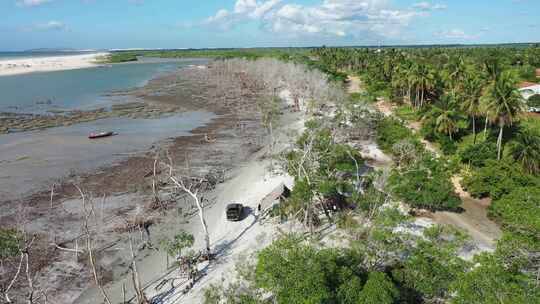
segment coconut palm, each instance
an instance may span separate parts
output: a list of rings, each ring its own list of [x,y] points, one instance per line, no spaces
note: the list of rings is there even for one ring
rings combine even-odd
[[[449,94],[442,96],[441,100],[433,105],[431,116],[435,118],[435,123],[436,131],[444,134],[448,135],[451,140],[453,140],[453,135],[459,131],[460,127],[460,122],[462,118],[457,110],[455,105],[456,99],[454,95]]]
[[[466,69],[462,84],[462,92],[460,92],[460,106],[463,111],[471,118],[472,122],[473,131],[474,139],[474,144],[476,144],[477,137],[476,126],[476,119],[481,115],[480,106],[480,99],[484,85],[484,81],[476,70],[471,67],[471,68]]]
[[[426,64],[414,64],[411,69],[410,80],[414,87],[415,87],[415,106],[423,107],[426,97],[426,93],[428,93],[434,89],[436,81],[436,76],[432,68],[431,68]]]
[[[505,71],[495,78],[487,87],[481,99],[482,106],[481,107],[491,121],[499,125],[499,134],[497,143],[498,157],[499,161],[501,158],[502,145],[504,128],[518,121],[525,110],[526,105],[524,100],[517,88],[517,79],[514,73],[510,71]]]
[[[442,73],[443,78],[447,84],[447,85],[451,90],[453,94],[456,94],[461,88],[463,84],[463,80],[466,74],[466,65],[462,56],[459,55],[449,58],[448,62],[444,65],[444,69]]]
[[[520,163],[523,167],[526,172],[533,174],[540,173],[540,136],[531,132],[532,131],[522,130],[517,135],[514,143],[511,150],[511,154],[516,161]]]

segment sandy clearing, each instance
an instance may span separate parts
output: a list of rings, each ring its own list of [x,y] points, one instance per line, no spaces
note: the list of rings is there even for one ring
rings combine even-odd
[[[361,93],[362,91],[361,85],[361,81],[359,77],[357,76],[353,76],[349,75],[347,80],[348,84],[348,93],[350,94],[357,93]]]
[[[95,62],[98,57],[109,54],[104,52],[100,53],[77,55],[49,57],[28,58],[22,59],[14,59],[0,60],[0,76],[4,76],[38,72],[44,72],[66,70],[85,68],[100,66]]]

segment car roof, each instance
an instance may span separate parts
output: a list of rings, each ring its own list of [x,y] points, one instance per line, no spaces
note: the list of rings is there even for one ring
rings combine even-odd
[[[236,203],[231,204],[227,205],[227,209],[242,207],[242,204]]]

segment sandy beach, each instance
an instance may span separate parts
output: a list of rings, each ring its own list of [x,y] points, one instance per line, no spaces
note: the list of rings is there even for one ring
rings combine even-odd
[[[100,53],[77,55],[72,55],[49,57],[30,58],[18,59],[0,59],[0,76],[4,76],[22,74],[26,73],[41,72],[55,71],[75,69],[94,67],[100,65],[95,62],[98,57],[107,55],[109,53],[104,52]]]

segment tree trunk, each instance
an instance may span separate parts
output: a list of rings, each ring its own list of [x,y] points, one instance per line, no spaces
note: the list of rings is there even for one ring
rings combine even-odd
[[[498,152],[498,160],[501,160],[502,141],[503,138],[504,124],[501,123],[500,126],[500,130],[497,144]]]
[[[203,207],[200,201],[196,195],[192,195],[195,200],[197,207],[199,211],[199,217],[205,234],[205,238],[206,252],[208,256],[209,259],[210,257],[210,238],[207,224],[205,220]]]
[[[476,130],[476,120],[474,114],[472,117],[473,129],[473,133],[474,139],[473,144],[476,144],[477,137]]]
[[[486,118],[485,122],[484,135],[484,140],[488,139],[487,138],[487,133],[488,123],[489,121],[487,117]]]

